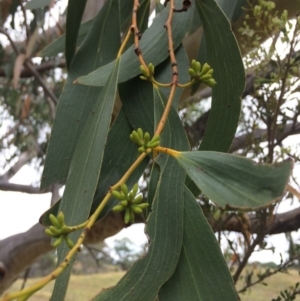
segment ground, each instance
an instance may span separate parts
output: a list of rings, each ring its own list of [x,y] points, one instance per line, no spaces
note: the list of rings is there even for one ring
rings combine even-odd
[[[115,285],[117,281],[121,278],[124,273],[122,272],[112,272],[108,273],[93,275],[73,275],[71,279],[67,296],[65,301],[79,301],[90,300],[98,292],[103,288],[109,287]],[[250,290],[241,296],[241,301],[270,301],[278,296],[281,290],[288,288],[290,286],[294,286],[296,282],[300,282],[300,276],[298,272],[294,270],[291,270],[286,274],[279,273],[264,282],[268,283],[268,287],[259,283]],[[53,283],[51,283],[42,290],[30,298],[29,301],[47,301],[50,299]],[[23,281],[19,280],[11,287],[10,291],[15,291],[20,289],[22,282]],[[27,285],[32,283],[37,279],[29,279]],[[300,301],[300,295],[294,300],[296,301]]]

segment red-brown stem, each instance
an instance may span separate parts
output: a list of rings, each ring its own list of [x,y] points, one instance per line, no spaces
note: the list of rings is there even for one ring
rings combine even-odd
[[[171,108],[174,97],[178,82],[178,73],[177,62],[174,50],[174,46],[172,32],[172,21],[175,8],[175,5],[174,0],[170,0],[170,9],[168,18],[165,24],[165,27],[167,31],[169,52],[172,68],[172,77],[171,88],[170,92],[164,112],[161,118],[156,130],[155,135],[159,135],[162,131],[164,127]]]

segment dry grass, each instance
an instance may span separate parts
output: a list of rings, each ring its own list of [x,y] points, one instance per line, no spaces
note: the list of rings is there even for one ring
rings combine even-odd
[[[241,301],[270,301],[274,298],[278,297],[281,291],[286,289],[290,287],[294,287],[297,282],[300,282],[300,276],[297,270],[289,270],[289,273],[278,273],[263,281],[263,282],[269,284],[266,286],[261,284],[257,284],[250,289],[246,292],[240,295],[241,297]],[[243,284],[238,283],[237,288],[242,288]],[[298,295],[294,301],[300,301],[300,296]]]
[[[98,274],[92,275],[72,275],[67,294],[65,301],[85,301],[89,300],[93,297],[104,288],[106,288],[115,285],[118,281],[124,274],[124,272],[111,272],[109,273]],[[52,282],[45,287],[40,291],[33,295],[28,301],[49,301],[53,289],[54,283]],[[18,279],[10,289],[10,291],[15,291],[20,289],[22,281]],[[32,278],[27,281],[26,287],[34,283],[37,279]]]
[[[72,275],[67,296],[65,301],[85,301],[89,300],[104,288],[106,288],[115,285],[124,273],[122,272],[112,272],[108,273],[93,275],[82,275],[80,276]],[[300,282],[300,277],[297,271],[290,270],[288,274],[284,274],[280,273],[273,276],[269,279],[264,281],[269,284],[266,286],[259,284],[255,285],[251,290],[241,295],[241,301],[270,301],[278,296],[280,291],[285,289],[290,286],[294,286],[296,282]],[[31,297],[29,301],[49,301],[53,287],[53,282]],[[21,284],[21,280],[19,280],[11,287],[10,291],[14,291],[20,289]],[[29,279],[27,285],[31,284],[37,279]],[[300,295],[294,300],[300,301]],[[238,288],[242,288],[242,284],[238,284]],[[182,301],[188,301],[187,299]]]

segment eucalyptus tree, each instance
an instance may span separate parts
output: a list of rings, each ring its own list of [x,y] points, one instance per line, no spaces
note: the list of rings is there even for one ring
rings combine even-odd
[[[9,178],[22,166],[34,158],[36,163],[44,167],[41,179],[41,191],[56,191],[60,184],[66,184],[63,197],[42,215],[40,223],[25,233],[7,239],[0,243],[1,279],[0,283],[2,290],[9,286],[18,274],[38,256],[54,247],[58,249],[58,267],[34,286],[20,292],[4,295],[3,300],[24,300],[51,280],[56,282],[51,300],[64,300],[73,261],[82,243],[95,243],[136,222],[146,222],[146,232],[149,239],[148,254],[135,264],[115,287],[96,296],[95,300],[191,300],[239,300],[234,286],[254,250],[263,246],[266,235],[293,231],[299,228],[299,209],[282,214],[275,213],[281,201],[299,195],[290,181],[293,164],[291,159],[298,160],[297,148],[285,146],[285,138],[299,133],[298,113],[299,71],[299,20],[296,15],[297,1],[223,1],[205,0],[185,1],[171,0],[164,3],[145,1],[101,1],[99,13],[91,20],[81,24],[86,2],[68,4],[65,30],[58,21],[53,28],[64,34],[44,48],[47,35],[54,30],[47,27],[53,15],[50,2],[33,1],[10,6],[11,14],[18,15],[21,26],[21,39],[16,40],[11,31],[2,27],[1,32],[10,42],[3,50],[3,88],[2,108],[3,116],[9,116],[13,126],[2,138],[3,154],[8,146],[16,146],[9,159],[17,158],[17,163],[7,162],[8,170],[1,178],[1,189],[38,193],[39,189],[34,187],[21,187],[8,183]],[[232,279],[214,233],[219,232],[218,239],[226,240],[238,266]],[[242,234],[242,244],[231,243],[226,231],[236,231]],[[144,178],[147,188],[142,195],[137,183],[147,170],[148,175]],[[28,253],[34,248],[34,252],[18,261],[20,247]],[[33,64],[32,60],[36,55],[43,58],[40,64]],[[67,67],[67,79],[56,68]],[[286,51],[279,50],[278,40],[287,47]],[[149,17],[152,12],[156,15],[150,27]],[[288,264],[300,255],[294,252]],[[261,44],[271,37],[270,46]],[[11,18],[11,27],[15,24],[17,18]],[[51,126],[51,138],[45,135]],[[8,12],[3,2],[3,15]],[[246,288],[253,283],[248,280]],[[286,267],[284,262],[278,269]]]

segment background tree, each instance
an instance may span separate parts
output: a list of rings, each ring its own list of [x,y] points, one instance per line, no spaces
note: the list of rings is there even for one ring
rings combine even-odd
[[[245,64],[247,68],[247,82],[243,97],[243,108],[238,131],[231,147],[231,151],[264,162],[275,162],[289,155],[298,161],[298,149],[285,144],[286,138],[299,133],[300,128],[297,119],[299,112],[298,96],[299,88],[299,54],[298,37],[299,29],[296,21],[288,23],[288,19],[294,19],[300,2],[295,1],[275,2],[275,7],[271,2],[237,1],[236,6],[231,3],[220,4],[230,20],[245,58]],[[36,186],[26,187],[9,183],[9,179],[25,164],[33,160],[38,168],[42,165],[48,142],[48,133],[54,117],[55,108],[65,80],[64,69],[57,69],[65,66],[65,61],[58,53],[63,52],[63,37],[42,52],[43,60],[35,66],[31,61],[45,45],[50,43],[52,37],[63,32],[65,18],[56,19],[55,26],[48,26],[54,18],[50,9],[52,4],[48,1],[43,8],[37,7],[34,1],[23,3],[15,2],[2,2],[2,26],[1,33],[9,39],[2,48],[2,98],[1,100],[3,123],[9,127],[7,133],[1,138],[2,152],[8,159],[2,165],[6,171],[1,177],[0,188],[4,190],[21,191],[38,194],[39,190]],[[224,212],[215,208],[203,195],[199,199],[207,218],[215,231],[219,233],[220,240],[227,240],[238,266],[234,276],[236,282],[253,251],[268,246],[263,242],[269,234],[288,233],[299,228],[299,208],[282,214],[276,213],[278,205],[248,214],[242,214],[234,211]],[[21,270],[31,263],[37,256],[51,249],[49,238],[45,236],[40,226],[36,225],[26,233],[11,237],[1,242],[0,257],[3,266],[2,271],[1,288],[6,288]],[[207,110],[211,89],[201,87],[191,96],[187,90],[181,98],[180,105],[191,144],[196,147],[203,137],[209,114]],[[117,232],[125,226],[122,214],[110,213],[99,221],[90,235],[90,242],[98,241]],[[196,58],[203,60],[203,42],[200,43],[201,31],[200,25],[196,21],[184,43],[190,58]],[[235,231],[241,233],[240,244],[231,243],[226,231]],[[91,23],[85,23],[82,27],[77,41],[79,46]],[[18,245],[29,255],[13,265],[18,253]],[[298,196],[295,183],[288,187],[290,193],[284,200]],[[85,21],[97,10],[87,7],[85,13]],[[260,46],[268,37],[272,37],[271,46]],[[53,184],[50,190],[56,195],[59,184]],[[18,17],[12,18],[4,25],[8,12]],[[279,39],[288,50],[284,51],[276,44]],[[13,29],[15,23],[19,23],[18,36]],[[294,251],[291,261],[296,258],[298,253]],[[34,253],[24,250],[34,248]],[[199,52],[194,46],[200,44]],[[162,8],[157,4],[157,12]],[[294,244],[290,238],[291,249]],[[99,2],[99,9],[104,4]],[[254,8],[257,3],[259,8]],[[114,112],[118,111],[117,105]]]

